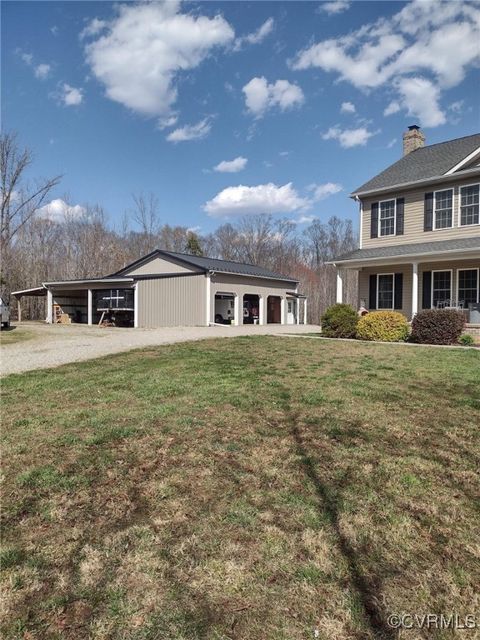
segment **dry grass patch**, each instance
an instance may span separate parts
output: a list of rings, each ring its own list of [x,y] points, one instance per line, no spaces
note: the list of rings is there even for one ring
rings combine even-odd
[[[246,639],[251,640],[313,638],[336,640],[396,637],[385,622],[390,612],[470,614],[479,608],[480,552],[478,541],[478,446],[480,354],[472,350],[404,349],[392,346],[262,337],[246,337],[148,349],[93,361],[10,377],[3,381],[5,482],[3,492],[3,634],[4,638],[149,640]],[[433,637],[418,629],[407,638]]]

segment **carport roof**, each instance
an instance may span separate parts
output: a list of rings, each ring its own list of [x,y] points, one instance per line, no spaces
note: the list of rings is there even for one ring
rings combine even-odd
[[[298,282],[298,280],[263,268],[256,265],[201,256],[197,256],[188,254],[157,249],[124,268],[112,275],[119,276],[129,271],[134,267],[147,262],[156,257],[160,257],[171,258],[175,261],[188,265],[205,272],[215,272],[228,273],[279,280],[290,282]]]

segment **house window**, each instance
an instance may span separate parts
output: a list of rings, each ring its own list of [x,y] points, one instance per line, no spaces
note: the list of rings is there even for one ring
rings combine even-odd
[[[452,273],[449,269],[448,271],[433,271],[432,274],[433,281],[432,282],[432,307],[434,308],[438,307],[451,300],[451,285]]]
[[[464,303],[464,308],[468,308],[469,303],[475,303],[479,301],[479,269],[463,269],[458,271],[458,301]]]
[[[434,229],[452,228],[453,218],[453,188],[441,191],[436,191],[434,195]]]
[[[292,313],[293,311],[293,309],[292,302],[290,301],[287,302],[287,307],[288,313]]]
[[[479,204],[480,200],[480,185],[471,185],[460,188],[460,226],[479,224],[480,220],[480,216],[479,212],[480,206]]]
[[[393,309],[394,303],[394,274],[378,274],[377,279],[377,309]]]
[[[395,235],[395,200],[390,200],[388,201],[384,201],[379,203],[380,210],[379,221],[379,236]]]

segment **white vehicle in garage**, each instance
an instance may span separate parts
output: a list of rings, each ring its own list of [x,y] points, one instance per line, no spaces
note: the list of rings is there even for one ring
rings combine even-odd
[[[8,328],[10,325],[10,309],[9,304],[5,302],[3,298],[0,297],[0,304],[1,324],[1,328]]]

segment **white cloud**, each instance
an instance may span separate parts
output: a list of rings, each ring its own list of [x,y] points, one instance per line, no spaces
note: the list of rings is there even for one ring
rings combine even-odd
[[[83,99],[83,89],[73,87],[65,82],[61,88],[59,96],[62,103],[66,106],[76,106],[82,103]]]
[[[234,159],[230,161],[222,161],[214,167],[214,171],[228,173],[233,173],[238,172],[244,169],[247,164],[248,159],[241,156],[239,156]]]
[[[59,29],[57,25],[52,25],[54,26],[50,27],[50,31],[54,36],[58,35]]]
[[[355,113],[356,111],[355,105],[351,102],[343,102],[341,106],[341,112],[344,113]]]
[[[211,129],[211,124],[209,118],[205,118],[194,125],[186,125],[176,129],[169,134],[166,138],[168,141],[177,143],[185,141],[196,140],[204,138],[208,135]]]
[[[17,49],[17,52],[20,56],[22,60],[27,66],[31,67],[36,78],[41,80],[45,79],[50,75],[51,67],[49,64],[43,63],[38,64],[34,64],[34,56],[30,53],[22,52],[21,49]]]
[[[333,0],[324,2],[320,5],[319,9],[329,14],[337,14],[343,12],[349,8],[351,3],[347,0]]]
[[[364,146],[370,138],[378,132],[369,131],[366,127],[361,127],[354,129],[346,129],[342,130],[338,125],[330,128],[327,132],[322,135],[323,140],[327,140],[334,139],[339,141],[340,145],[344,148],[350,148],[356,146]]]
[[[97,35],[107,27],[107,21],[99,19],[95,17],[88,24],[84,29],[80,32],[79,37],[81,40],[85,38],[93,37]]]
[[[289,220],[293,224],[308,224],[312,223],[316,218],[317,220],[317,216],[313,215],[303,215],[298,218],[294,219]]]
[[[69,219],[82,218],[86,213],[86,209],[79,205],[70,206],[63,199],[54,199],[49,203],[36,210],[38,217],[49,220],[53,222],[64,222]]]
[[[390,18],[380,18],[375,22],[364,25],[355,31],[343,36],[318,42],[299,52],[291,64],[294,69],[305,69],[315,67],[337,74],[338,78],[348,82],[360,89],[374,89],[385,85],[391,88],[404,89],[400,94],[399,104],[409,113],[421,113],[426,118],[421,122],[426,126],[436,126],[443,122],[439,105],[440,91],[457,86],[464,78],[469,68],[480,64],[480,48],[474,44],[480,42],[480,5],[461,1],[447,3],[434,0],[413,0]],[[418,102],[418,89],[405,90],[405,80],[413,76],[413,87],[419,78],[431,82],[436,89],[433,106],[420,110]]]
[[[236,39],[233,47],[235,51],[239,51],[243,46],[244,44],[248,44],[252,45],[261,43],[274,29],[274,19],[270,16],[258,29],[251,33]]]
[[[301,198],[290,182],[280,187],[272,183],[255,186],[247,186],[241,185],[229,187],[221,191],[204,205],[204,209],[211,217],[226,217],[234,215],[244,215],[265,213],[270,214],[283,214],[290,213],[307,208],[310,204],[309,199]]]
[[[383,115],[386,116],[392,115],[400,111],[401,109],[400,105],[399,105],[398,101],[391,101],[384,110]]]
[[[459,100],[452,103],[448,106],[448,110],[454,113],[458,114],[462,112],[463,110],[464,104],[464,100]]]
[[[43,63],[36,66],[35,69],[34,73],[36,78],[41,79],[46,79],[49,75],[51,70],[51,66],[48,64]]]
[[[86,46],[86,58],[95,76],[105,87],[107,97],[141,114],[149,116],[169,116],[177,98],[176,75],[180,72],[197,68],[215,47],[226,46],[234,40],[234,30],[220,14],[212,18],[204,16],[179,12],[180,5],[179,1],[161,2],[117,5],[117,16],[107,24],[107,32]]]
[[[247,109],[256,117],[262,117],[267,110],[278,106],[282,111],[304,104],[305,98],[302,90],[298,85],[290,83],[286,80],[278,80],[274,83],[269,84],[264,77],[255,77],[246,84],[242,90],[244,92]]]
[[[312,199],[315,201],[322,200],[343,190],[343,186],[337,183],[328,182],[320,185],[315,184],[309,185],[309,190],[313,192]]]
[[[177,113],[172,113],[172,114],[162,118],[159,118],[158,123],[158,128],[162,130],[173,126],[177,123],[179,117]]]
[[[397,138],[393,138],[387,145],[388,150],[389,149],[393,147],[396,143],[397,142]]]
[[[446,123],[446,118],[439,106],[440,92],[439,88],[430,81],[421,77],[409,77],[398,80],[397,85],[401,97],[402,103],[408,114],[418,118],[423,125],[427,127],[434,127]]]

